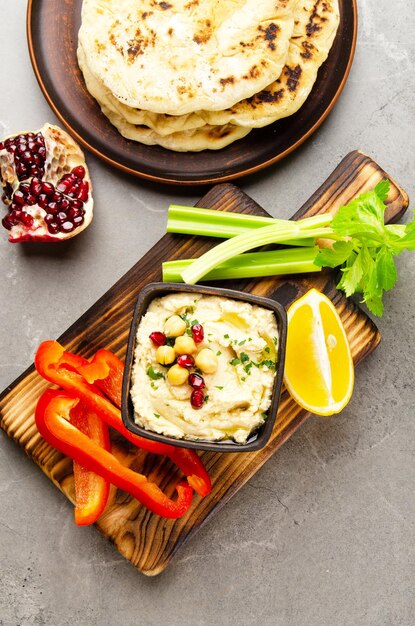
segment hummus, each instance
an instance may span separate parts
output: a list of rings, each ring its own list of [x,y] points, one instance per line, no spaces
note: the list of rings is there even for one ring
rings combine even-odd
[[[132,378],[131,396],[134,407],[136,423],[145,429],[176,438],[196,440],[214,440],[232,439],[239,443],[245,443],[251,433],[264,423],[270,406],[278,351],[278,328],[275,316],[271,310],[245,302],[216,296],[199,295],[194,293],[176,293],[153,300],[138,326]],[[217,370],[213,373],[202,374],[205,382],[203,406],[194,409],[190,402],[192,387],[187,383],[177,386],[170,384],[167,375],[169,367],[157,363],[155,346],[149,336],[156,331],[162,331],[166,320],[173,315],[180,315],[186,322],[189,330],[193,324],[202,324],[205,338],[197,346],[198,351],[208,347],[217,356]]]

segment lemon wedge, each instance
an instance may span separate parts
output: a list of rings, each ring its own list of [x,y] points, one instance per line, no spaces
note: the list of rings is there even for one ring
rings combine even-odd
[[[354,384],[354,369],[352,357],[346,334],[340,318],[331,300],[316,289],[312,289],[291,305],[288,311],[288,326],[284,381],[287,389],[291,396],[302,408],[319,415],[330,415],[338,413],[346,406],[352,395]]]

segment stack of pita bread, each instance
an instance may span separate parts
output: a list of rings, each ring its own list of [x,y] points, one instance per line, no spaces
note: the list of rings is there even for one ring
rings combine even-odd
[[[83,0],[82,23],[79,33],[78,61],[89,92],[98,102],[102,111],[124,137],[149,145],[159,145],[174,151],[198,151],[206,149],[219,149],[246,135],[254,128],[260,128],[295,113],[303,105],[315,82],[318,70],[327,57],[334,40],[339,22],[339,0]]]

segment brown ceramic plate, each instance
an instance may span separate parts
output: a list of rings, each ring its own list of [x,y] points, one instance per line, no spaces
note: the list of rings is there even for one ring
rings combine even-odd
[[[264,128],[252,131],[248,136],[219,151],[204,151],[200,153],[176,153],[157,146],[147,146],[124,139],[101,112],[99,106],[86,90],[76,59],[77,35],[80,24],[82,0],[28,0],[27,27],[29,50],[36,77],[47,100],[55,113],[73,136],[89,150],[110,164],[126,172],[154,181],[179,184],[203,184],[229,180],[253,173],[278,161],[294,150],[317,129],[332,109],[342,90],[350,70],[354,54],[357,31],[357,11],[356,0],[339,0],[341,20],[336,38],[327,60],[320,70],[313,90],[303,107],[294,115]]]

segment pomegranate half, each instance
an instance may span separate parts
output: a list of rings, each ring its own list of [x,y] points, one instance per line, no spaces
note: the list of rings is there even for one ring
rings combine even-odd
[[[46,123],[39,131],[21,133],[8,137],[0,143],[0,173],[3,190],[2,199],[9,211],[1,223],[9,232],[9,242],[40,241],[61,241],[75,236],[88,226],[93,216],[93,202],[90,178],[82,150],[67,133],[58,127]]]

